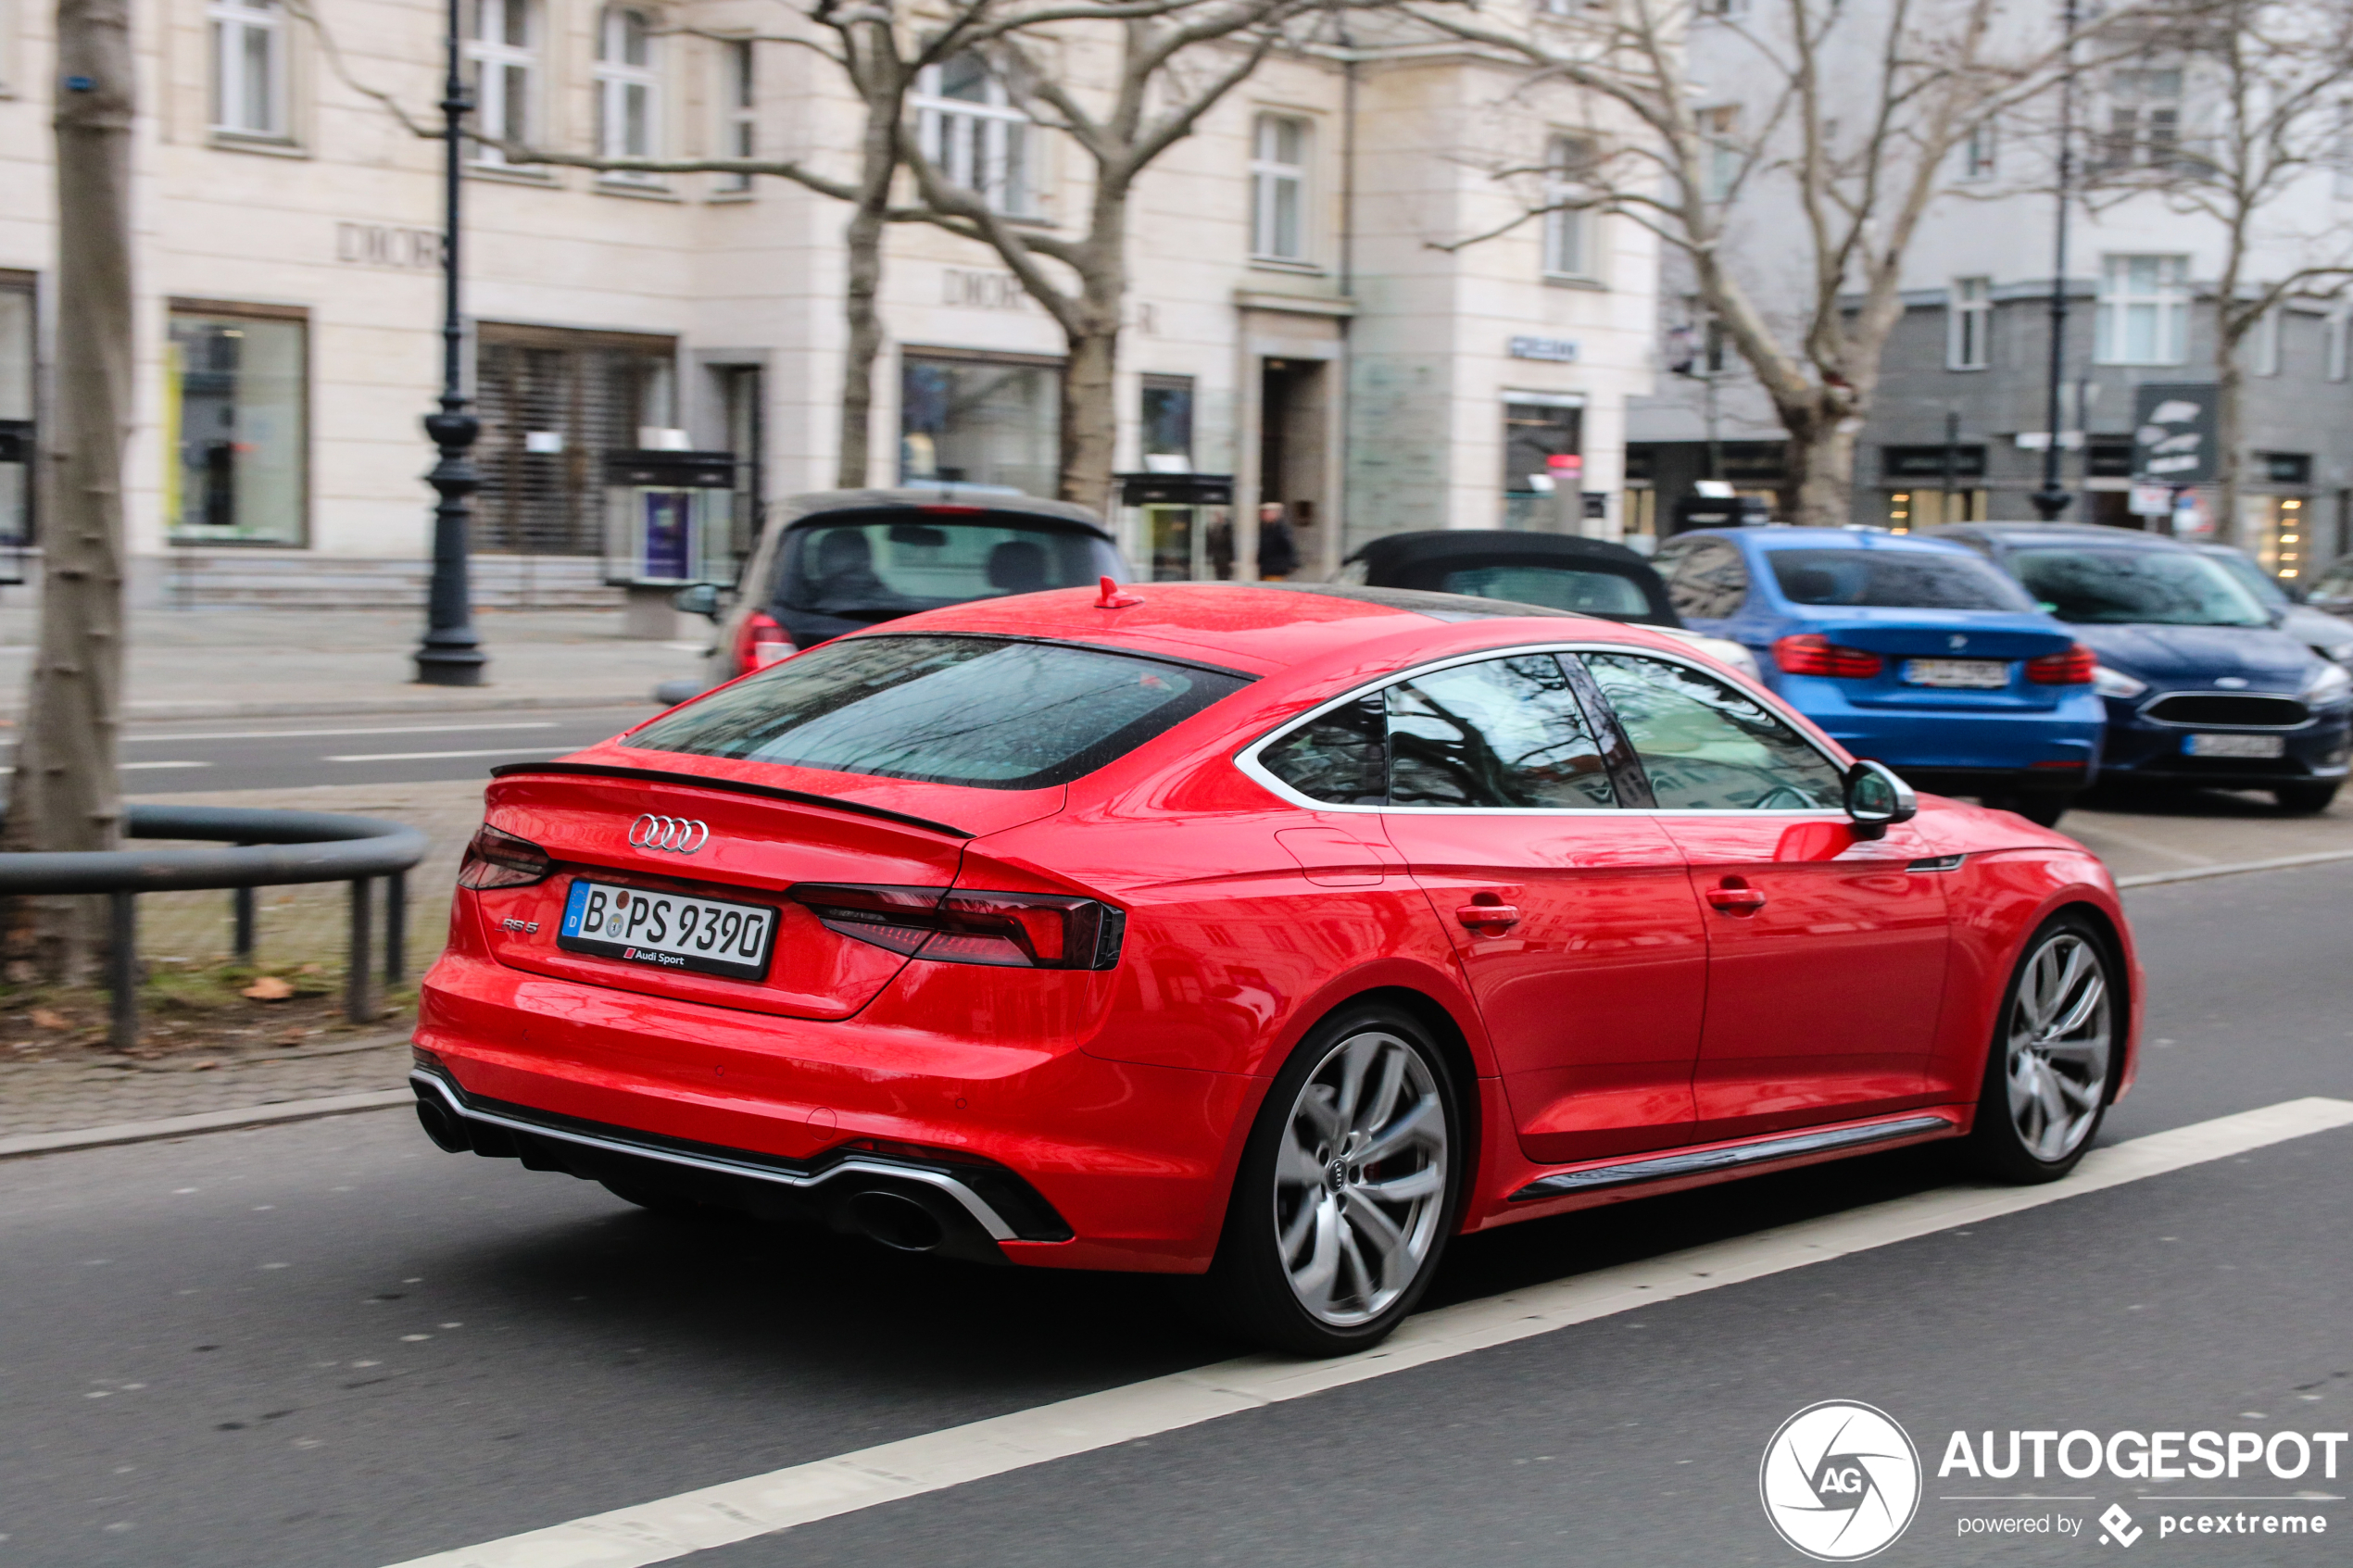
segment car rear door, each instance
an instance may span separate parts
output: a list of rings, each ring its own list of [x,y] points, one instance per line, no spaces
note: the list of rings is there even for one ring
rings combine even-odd
[[[1696,1139],[1704,1141],[1867,1115],[1919,1102],[1942,1000],[1948,937],[1938,849],[1913,824],[1896,824],[1877,840],[1857,838],[1844,813],[1839,767],[1755,698],[1694,666],[1652,654],[1592,653],[1583,660],[1640,759],[1654,800],[1655,822],[1680,849],[1706,911],[1707,1003],[1692,1081]]]
[[[1706,950],[1701,911],[1677,847],[1656,821],[1618,809],[1611,757],[1577,691],[1582,678],[1548,652],[1448,665],[1388,688],[1386,707],[1390,754],[1386,833],[1447,929],[1493,1043],[1522,1149],[1533,1160],[1560,1164],[1687,1142],[1692,1119],[1691,1083],[1703,1011]]]

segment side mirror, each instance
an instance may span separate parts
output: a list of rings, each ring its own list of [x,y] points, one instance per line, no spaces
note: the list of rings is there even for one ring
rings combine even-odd
[[[1886,765],[1876,761],[1866,760],[1856,763],[1844,779],[1844,807],[1857,838],[1875,839],[1881,837],[1889,825],[1908,821],[1918,814],[1917,793]]]
[[[677,590],[671,597],[671,604],[679,611],[699,615],[716,621],[721,613],[719,587],[711,583],[698,583]]]

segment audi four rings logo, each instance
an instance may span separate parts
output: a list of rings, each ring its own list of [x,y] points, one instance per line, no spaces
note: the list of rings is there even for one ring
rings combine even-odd
[[[700,821],[643,813],[634,821],[628,832],[627,840],[632,847],[684,854],[694,854],[708,841],[711,832],[707,824]]]

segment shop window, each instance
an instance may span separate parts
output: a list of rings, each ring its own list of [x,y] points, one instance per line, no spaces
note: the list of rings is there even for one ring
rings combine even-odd
[[[535,140],[538,61],[537,15],[534,0],[472,0],[464,49],[474,91],[476,122],[484,134],[516,145],[528,145]],[[495,166],[506,165],[509,155],[499,146],[478,143],[472,153],[476,162]]]
[[[965,54],[925,68],[918,75],[913,102],[920,149],[946,183],[979,196],[992,209],[1013,215],[1032,215],[1038,208],[1029,121],[979,55]]]
[[[2326,559],[2308,528],[2309,507],[2304,498],[2294,496],[2259,495],[2242,498],[2243,517],[2248,526],[2244,533],[2254,541],[2256,556],[2262,568],[2284,583],[2295,583],[2309,574],[2309,568]]]
[[[1147,375],[1143,378],[1141,389],[1141,454],[1146,472],[1192,472],[1194,384],[1192,377]]]
[[[1885,526],[1893,533],[1903,533],[1944,524],[1987,521],[1987,491],[1976,488],[1949,490],[1920,488],[1886,492]]]
[[[604,483],[607,453],[657,445],[677,423],[673,340],[662,336],[580,332],[487,322],[478,329],[476,410],[484,424],[473,456],[483,484],[475,508],[475,547],[486,553],[599,556],[605,550],[606,530]]]
[[[1263,113],[1255,119],[1251,172],[1252,203],[1251,245],[1252,256],[1262,259],[1304,263],[1310,256],[1306,226],[1310,125],[1302,118]]]
[[[0,546],[28,544],[32,536],[32,479],[34,456],[35,296],[30,277],[0,277]]]
[[[963,483],[1008,485],[1034,495],[1053,495],[1057,487],[1060,427],[1058,371],[1052,361],[908,353],[902,358],[900,471],[902,483]]]
[[[208,7],[210,44],[210,121],[213,131],[233,135],[282,139],[288,134],[288,62],[286,17],[278,0],[211,0]]]
[[[1506,528],[1542,529],[1558,520],[1579,517],[1582,504],[1581,400],[1567,395],[1513,395],[1504,404],[1503,481]]]
[[[167,468],[166,512],[173,543],[303,546],[307,533],[307,326],[304,320],[226,313],[216,307],[188,306],[172,309],[167,353],[167,414],[171,458]]]

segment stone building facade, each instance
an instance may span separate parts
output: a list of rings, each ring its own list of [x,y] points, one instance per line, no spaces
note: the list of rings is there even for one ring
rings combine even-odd
[[[1526,196],[1491,170],[1540,162],[1567,127],[1590,136],[1599,110],[1450,44],[1317,45],[1269,59],[1143,179],[1134,224],[1132,294],[1119,379],[1120,468],[1232,475],[1237,498],[1284,501],[1313,573],[1371,534],[1405,528],[1526,526],[1615,531],[1625,399],[1648,386],[1656,256],[1636,225],[1605,220],[1539,221],[1461,251],[1439,247],[1509,218]],[[276,0],[159,0],[134,8],[142,104],[136,136],[139,413],[130,493],[136,590],[152,597],[377,601],[419,591],[431,500],[419,420],[437,392],[439,153],[371,95],[387,94],[427,121],[439,94],[440,0],[355,0],[293,9]],[[733,455],[735,515],[833,483],[839,419],[843,207],[777,179],[701,174],[654,179],[513,167],[482,153],[464,182],[469,368],[484,422],[477,536],[485,599],[542,602],[604,593],[605,454],[665,445]],[[769,0],[612,5],[595,0],[466,0],[467,46],[485,121],[555,149],[797,158],[847,173],[861,111],[832,66],[808,50],[749,39],[796,25],[793,8]],[[910,224],[889,238],[872,483],[956,478],[1051,493],[1061,334],[985,248]],[[53,260],[47,7],[0,0],[0,458],[38,448]],[[922,132],[970,148],[1015,217],[1056,226],[1084,212],[1085,161],[1055,133],[1024,121],[983,72],[952,64],[928,78],[915,107]],[[32,465],[0,461],[0,528],[38,539]],[[1139,565],[1155,554],[1148,517],[1122,515]],[[1090,56],[1077,38],[1062,52],[1082,83]]]

